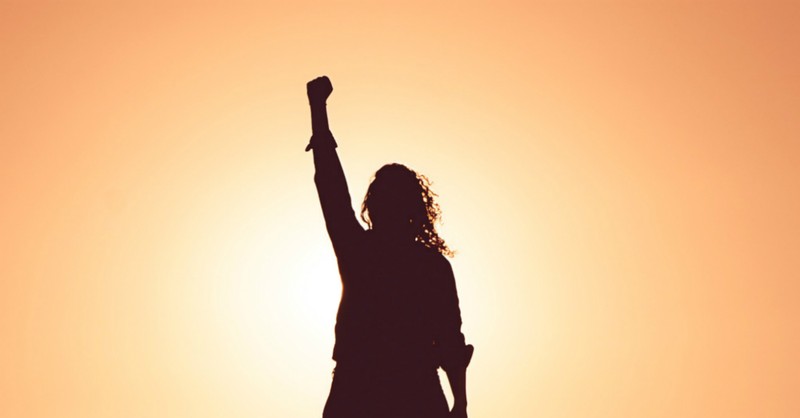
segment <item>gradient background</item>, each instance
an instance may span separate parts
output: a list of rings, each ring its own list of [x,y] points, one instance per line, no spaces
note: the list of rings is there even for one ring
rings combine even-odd
[[[313,185],[312,155],[302,152],[311,132],[304,83],[317,75],[329,74],[335,89],[328,107],[355,204],[359,203],[372,173],[385,162],[401,161],[431,177],[445,213],[442,234],[458,252],[453,261],[461,297],[465,334],[478,349],[468,378],[471,417],[800,417],[800,53],[798,3],[662,2],[460,2],[458,7],[427,4],[194,3],[38,2],[5,1],[0,6],[0,410],[2,417],[319,417],[330,383],[334,317],[340,286]]]

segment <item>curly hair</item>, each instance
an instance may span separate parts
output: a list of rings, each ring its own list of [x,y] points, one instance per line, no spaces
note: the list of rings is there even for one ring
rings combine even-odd
[[[427,177],[414,171],[402,164],[394,163],[382,166],[375,174],[369,186],[361,207],[361,217],[371,229],[375,223],[392,224],[393,228],[400,229],[427,248],[436,251],[445,256],[451,257],[455,254],[445,243],[436,230],[435,224],[441,221],[441,210],[436,200],[437,195],[430,188],[431,182]]]

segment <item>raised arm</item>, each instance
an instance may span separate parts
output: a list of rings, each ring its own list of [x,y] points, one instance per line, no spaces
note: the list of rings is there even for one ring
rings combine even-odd
[[[326,105],[326,101],[332,90],[331,82],[327,77],[323,76],[310,81],[307,85],[307,91],[311,113],[312,123],[312,137],[305,151],[313,150],[315,173],[314,179],[322,208],[327,230],[337,256],[341,256],[346,249],[363,229],[357,220],[351,204],[350,196],[346,180],[336,149],[337,145],[329,129]]]

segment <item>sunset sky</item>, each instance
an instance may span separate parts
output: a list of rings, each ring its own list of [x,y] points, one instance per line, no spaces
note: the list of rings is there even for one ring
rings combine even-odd
[[[435,2],[93,2],[0,0],[0,416],[7,418],[299,418],[320,417],[331,380],[334,317],[341,287],[314,186],[311,154],[303,152],[311,131],[304,83],[325,73],[335,86],[327,107],[355,206],[360,204],[372,173],[386,162],[401,162],[429,176],[445,213],[441,233],[457,254],[453,259],[466,337],[477,349],[468,373],[469,414],[473,418],[795,418],[800,416],[800,5],[796,2],[661,1]]]

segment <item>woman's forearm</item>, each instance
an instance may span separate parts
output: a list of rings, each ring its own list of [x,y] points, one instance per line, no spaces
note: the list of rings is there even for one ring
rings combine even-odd
[[[312,137],[308,145],[305,150],[308,151],[313,149],[336,148],[337,145],[329,128],[325,101],[312,101],[310,104],[312,123]]]
[[[467,406],[466,385],[466,367],[456,367],[446,371],[447,376],[453,394],[454,404],[453,408],[464,408]]]
[[[330,132],[326,107],[326,103],[324,102],[311,102],[310,104],[312,124],[312,135],[326,135]]]

